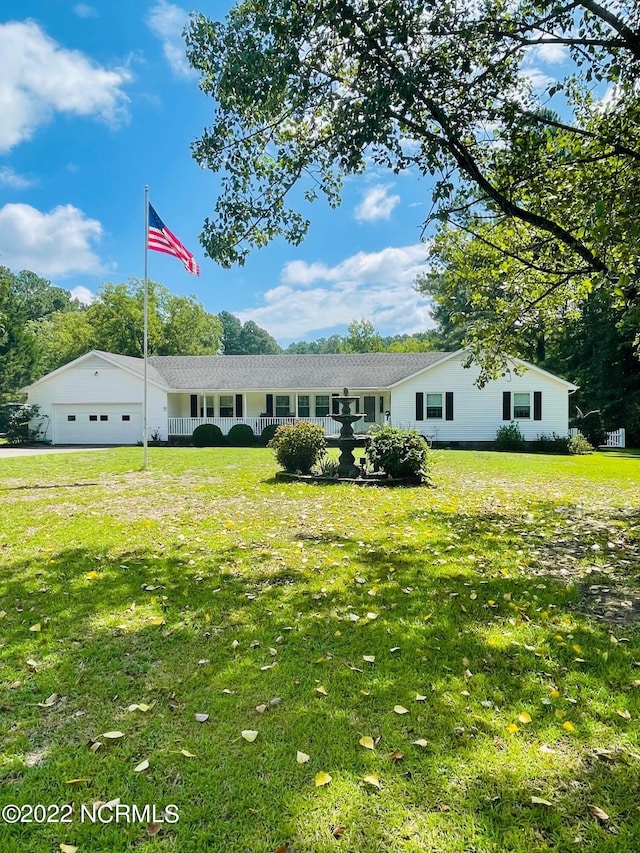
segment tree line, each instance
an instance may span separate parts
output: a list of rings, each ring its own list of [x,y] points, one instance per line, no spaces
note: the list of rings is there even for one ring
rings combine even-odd
[[[365,318],[351,321],[346,333],[291,343],[284,350],[269,333],[252,321],[243,322],[230,312],[208,313],[194,297],[176,296],[159,283],[149,283],[149,352],[156,355],[311,354],[390,352],[452,351],[467,345],[474,310],[474,288],[469,269],[474,266],[485,275],[489,264],[483,243],[461,245],[457,236],[441,237],[434,250],[434,271],[416,281],[416,288],[432,298],[434,328],[415,334],[384,336]],[[20,388],[90,350],[97,349],[138,357],[143,355],[143,282],[104,284],[91,306],[82,305],[67,291],[28,271],[15,274],[0,266],[0,402],[18,400]],[[541,316],[536,324],[522,327],[514,354],[580,385],[580,390],[571,398],[574,421],[578,426],[614,429],[624,425],[630,442],[640,446],[640,373],[634,345],[637,330],[629,315],[607,291],[595,290],[577,314],[568,312],[561,323],[550,324]],[[579,412],[597,411],[587,423],[581,423]]]

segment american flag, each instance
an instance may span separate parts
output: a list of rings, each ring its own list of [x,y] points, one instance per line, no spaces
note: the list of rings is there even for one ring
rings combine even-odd
[[[192,254],[175,236],[164,224],[151,204],[149,204],[149,221],[147,245],[149,249],[173,255],[181,260],[189,274],[200,275],[200,269]]]

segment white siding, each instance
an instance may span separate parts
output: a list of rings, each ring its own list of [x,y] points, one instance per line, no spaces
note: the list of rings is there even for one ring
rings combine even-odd
[[[521,376],[513,375],[488,383],[481,389],[474,384],[479,372],[476,366],[465,369],[462,365],[464,355],[457,355],[392,389],[391,420],[393,425],[407,429],[414,429],[438,442],[459,441],[494,441],[498,428],[510,422],[502,419],[503,391],[510,391],[513,412],[513,393],[530,392],[531,414],[530,419],[516,419],[525,440],[534,440],[538,435],[555,433],[563,436],[568,434],[568,393],[566,384],[531,369]],[[426,409],[426,393],[443,393],[443,419],[416,420],[416,392],[423,392]],[[542,392],[542,420],[533,420],[533,391]],[[453,420],[445,421],[445,392],[453,392]]]
[[[61,437],[56,437],[56,422],[60,425],[75,405],[81,407],[84,414],[86,405],[90,404],[98,415],[107,412],[111,418],[100,425],[100,443],[122,443],[122,428],[115,418],[119,414],[140,412],[143,399],[143,379],[109,363],[97,356],[93,356],[77,365],[53,374],[28,391],[29,403],[39,405],[41,414],[49,415],[45,438],[55,444],[69,441],[69,433],[63,428]],[[153,384],[148,385],[148,420],[149,434],[158,428],[163,438],[167,438],[167,393]],[[100,411],[101,406],[106,407],[105,412]],[[83,438],[79,442],[85,443],[87,439]],[[142,439],[141,431],[137,441]]]

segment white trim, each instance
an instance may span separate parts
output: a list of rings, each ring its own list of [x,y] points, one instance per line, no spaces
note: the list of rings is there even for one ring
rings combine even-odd
[[[30,385],[20,389],[26,392],[46,382],[67,370],[75,367],[92,357],[96,357],[117,368],[121,369],[130,375],[134,376],[144,382],[143,370],[139,373],[129,367],[110,357],[110,354],[103,351],[91,350],[91,351],[58,368],[42,377]],[[154,385],[165,391],[169,392],[173,390],[171,387],[149,378],[149,383]]]

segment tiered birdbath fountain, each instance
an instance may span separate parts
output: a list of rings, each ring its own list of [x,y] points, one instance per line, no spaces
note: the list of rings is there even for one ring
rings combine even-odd
[[[340,413],[331,415],[332,419],[341,424],[338,442],[340,450],[338,474],[338,478],[350,478],[354,476],[356,469],[353,450],[359,440],[354,437],[353,424],[362,418],[363,414],[351,413],[351,404],[358,400],[358,396],[349,396],[348,388],[344,388],[342,396],[332,397],[341,407]]]

